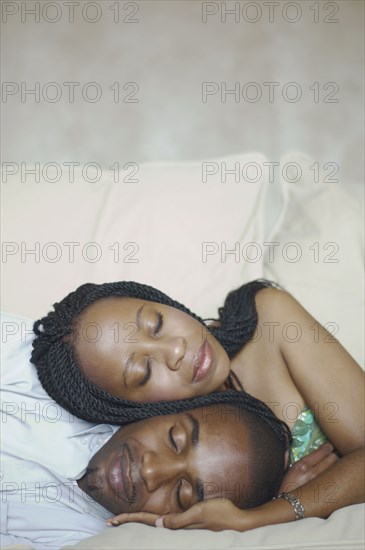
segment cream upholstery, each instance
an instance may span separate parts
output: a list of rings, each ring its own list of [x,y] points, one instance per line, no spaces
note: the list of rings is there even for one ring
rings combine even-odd
[[[259,152],[211,160],[211,166],[202,168],[202,163],[153,163],[140,166],[136,182],[113,182],[113,172],[105,172],[99,182],[87,183],[79,172],[72,183],[64,174],[58,183],[21,181],[21,173],[3,183],[3,310],[32,317],[44,315],[53,303],[82,283],[118,280],[135,280],[156,286],[203,316],[214,316],[228,291],[251,279],[263,276],[276,280],[295,295],[322,323],[333,322],[340,328],[337,336],[359,362],[363,363],[363,248],[362,213],[358,194],[354,197],[340,185],[312,183],[311,160],[304,155],[291,153],[282,158],[282,163],[297,162],[303,169],[303,179],[296,183],[283,180],[276,190],[282,203],[281,211],[272,208],[270,183],[262,177],[255,182],[236,182],[231,174],[222,182],[222,167],[231,168],[238,162],[240,170],[250,162],[262,166],[266,159]],[[364,548],[364,509],[362,504],[338,510],[327,520],[312,518],[288,524],[265,527],[245,533],[229,531],[217,533],[200,530],[176,532],[134,524],[112,528],[73,547],[87,549],[237,548],[275,550],[291,548],[302,550],[329,548],[337,550]],[[296,242],[303,253],[299,262],[287,261],[298,248],[286,248],[287,258],[282,255],[284,245]],[[268,242],[279,242],[273,262],[270,257]],[[340,262],[330,264],[323,259],[334,250]],[[203,169],[218,172],[202,181]],[[71,245],[66,243],[74,243],[74,262],[70,255]],[[334,248],[326,248],[328,242],[336,243]],[[320,261],[313,261],[317,249]],[[269,235],[265,229],[273,225]]]

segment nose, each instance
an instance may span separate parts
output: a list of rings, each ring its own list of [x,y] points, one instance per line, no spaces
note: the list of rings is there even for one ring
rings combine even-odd
[[[181,458],[177,456],[174,456],[174,460],[170,460],[166,457],[151,451],[145,451],[142,457],[142,463],[140,472],[149,493],[151,493],[155,491],[162,485],[172,481],[182,474],[183,470],[183,463]]]
[[[175,337],[166,341],[164,348],[165,361],[168,368],[171,370],[175,371],[179,369],[181,365],[181,361],[185,355],[186,349],[186,342],[185,338],[181,337]]]
[[[139,354],[143,357],[150,354],[161,366],[166,366],[169,370],[174,371],[179,370],[187,348],[187,343],[184,337],[179,336],[177,337],[167,337],[156,340],[151,339],[140,347]]]

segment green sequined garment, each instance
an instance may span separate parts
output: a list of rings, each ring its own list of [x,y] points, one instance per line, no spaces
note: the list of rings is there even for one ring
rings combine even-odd
[[[290,452],[290,460],[291,464],[296,462],[329,440],[322,431],[316,421],[313,413],[311,409],[307,408],[302,411],[302,412],[298,418],[291,432],[293,437],[293,441]]]

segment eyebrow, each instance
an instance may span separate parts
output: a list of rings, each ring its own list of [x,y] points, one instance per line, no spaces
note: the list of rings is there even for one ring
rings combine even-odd
[[[134,355],[135,357],[134,351],[128,358],[126,362],[125,369],[123,375],[123,379],[125,387],[128,387],[127,380],[127,375],[128,371],[134,360]],[[138,310],[136,314],[136,318],[135,322],[137,325],[139,331],[141,328],[141,316],[144,305],[142,305]]]
[[[191,435],[191,440],[193,448],[196,449],[199,444],[199,439],[200,425],[198,420],[191,414],[187,413],[186,415],[190,423],[192,428]],[[200,502],[205,500],[205,496],[204,487],[203,481],[199,478],[197,478],[195,484],[195,492],[197,497],[197,501]]]
[[[192,428],[191,437],[193,448],[196,448],[199,444],[199,437],[200,427],[199,422],[192,414],[188,413],[186,415],[189,420],[190,423]]]
[[[136,314],[136,323],[139,331],[141,328],[141,318],[142,310],[144,309],[144,305],[142,305],[138,310]]]

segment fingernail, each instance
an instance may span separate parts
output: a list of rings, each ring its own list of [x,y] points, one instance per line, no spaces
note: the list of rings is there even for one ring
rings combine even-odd
[[[111,523],[113,526],[118,526],[119,524],[119,522],[115,520],[112,520]]]
[[[164,518],[162,517],[158,517],[160,518],[157,518],[155,522],[155,526],[159,528],[163,528],[164,526],[163,520]]]

